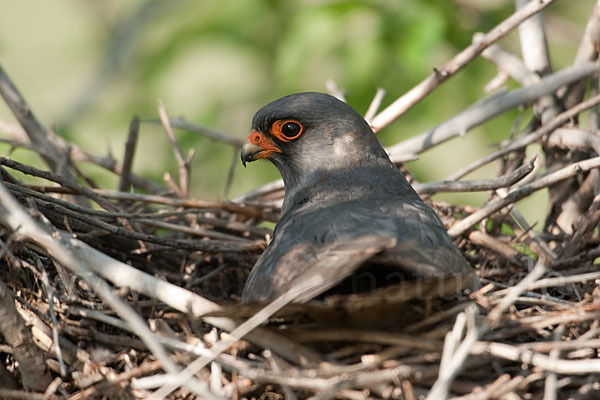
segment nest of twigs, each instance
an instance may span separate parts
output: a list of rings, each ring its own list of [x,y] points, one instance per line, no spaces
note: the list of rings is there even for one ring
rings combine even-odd
[[[233,201],[211,202],[187,198],[189,166],[170,129],[183,121],[169,121],[161,107],[159,112],[179,164],[179,183],[167,178],[168,188],[134,175],[130,172],[139,123],[133,120],[124,162],[93,156],[43,129],[4,72],[0,70],[0,92],[24,129],[12,129],[11,144],[31,147],[48,163],[48,172],[0,157],[0,264],[0,398],[39,399],[140,398],[205,399],[231,398],[290,399],[301,398],[494,399],[599,399],[600,271],[594,261],[600,257],[598,226],[600,220],[598,106],[600,94],[585,95],[587,82],[597,74],[598,12],[592,16],[575,65],[544,77],[508,66],[502,49],[491,44],[546,3],[531,2],[427,79],[421,97],[483,51],[484,56],[496,62],[500,71],[523,81],[523,87],[478,103],[444,124],[389,149],[392,159],[399,163],[512,107],[534,106],[536,116],[526,130],[500,144],[499,149],[441,182],[413,185],[424,196],[443,191],[489,191],[489,201],[480,208],[433,204],[483,283],[483,288],[460,299],[450,298],[434,302],[407,302],[411,320],[382,327],[354,322],[342,327],[325,318],[308,320],[275,313],[285,304],[270,305],[249,317],[234,311],[247,274],[269,240],[270,230],[257,225],[264,221],[277,222],[283,187],[276,182]],[[548,214],[543,232],[534,231],[514,203],[543,188],[550,188]],[[93,162],[120,175],[120,190],[96,189],[78,170],[76,162]],[[498,178],[480,181],[458,181],[465,174],[493,160],[501,166]],[[401,99],[369,120],[377,132],[401,114],[407,102]],[[525,161],[526,147],[542,143],[544,159]],[[42,183],[35,186],[18,181],[14,171],[38,177]],[[589,108],[593,128],[583,129],[577,116]],[[214,138],[239,145],[236,139],[203,130]]]

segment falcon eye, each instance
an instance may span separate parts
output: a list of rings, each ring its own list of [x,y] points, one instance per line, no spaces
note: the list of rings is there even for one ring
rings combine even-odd
[[[272,135],[285,142],[288,142],[297,138],[302,134],[303,130],[303,126],[297,120],[279,120],[273,123],[272,128]]]
[[[299,133],[300,133],[302,128],[297,123],[293,122],[289,122],[282,126],[281,131],[283,135],[290,138],[295,136]]]

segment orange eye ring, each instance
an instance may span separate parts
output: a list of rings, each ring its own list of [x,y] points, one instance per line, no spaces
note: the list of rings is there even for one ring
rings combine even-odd
[[[274,122],[271,129],[273,136],[284,142],[289,142],[296,139],[303,133],[304,129],[301,123],[296,120],[292,119],[285,119],[283,120],[279,120]]]

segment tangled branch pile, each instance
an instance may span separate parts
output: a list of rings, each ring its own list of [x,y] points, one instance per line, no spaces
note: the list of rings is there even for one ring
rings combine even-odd
[[[366,117],[378,132],[480,53],[497,64],[500,78],[509,76],[523,85],[519,89],[490,96],[430,131],[387,149],[398,164],[511,108],[532,106],[536,115],[525,130],[501,143],[498,150],[449,177],[447,181],[413,185],[424,196],[443,191],[489,191],[489,200],[481,209],[434,203],[461,251],[475,268],[484,286],[466,298],[424,302],[411,298],[396,312],[411,314],[411,320],[385,327],[367,326],[359,320],[342,328],[327,319],[296,318],[302,306],[272,317],[283,304],[270,305],[256,313],[235,306],[248,271],[266,245],[271,230],[257,226],[262,221],[277,221],[282,184],[275,182],[232,202],[208,202],[187,198],[189,163],[176,141],[163,108],[159,112],[179,164],[179,183],[167,176],[168,189],[130,173],[138,126],[134,119],[123,164],[92,155],[43,128],[4,72],[0,69],[0,92],[23,128],[2,129],[11,144],[33,148],[49,167],[46,172],[1,156],[0,215],[0,333],[0,397],[25,399],[154,398],[364,399],[368,398],[489,399],[546,398],[594,399],[600,397],[600,328],[599,249],[598,225],[600,218],[600,140],[598,134],[598,50],[600,43],[600,4],[595,6],[574,65],[552,74],[539,18],[527,19],[551,1],[531,1],[407,94],[377,115],[371,110]],[[516,202],[546,187],[550,193],[547,219],[542,233],[534,231],[516,207]],[[76,166],[81,162],[92,162],[121,176],[119,191],[95,188]],[[492,43],[521,23],[521,37],[531,46],[523,61]],[[494,160],[501,166],[499,177],[482,181],[458,181],[462,176]],[[525,151],[530,144],[542,144],[544,158],[526,162]],[[20,182],[15,171],[41,178],[37,186]],[[238,145],[237,140],[209,132],[213,137]],[[579,113],[590,110],[587,129]]]

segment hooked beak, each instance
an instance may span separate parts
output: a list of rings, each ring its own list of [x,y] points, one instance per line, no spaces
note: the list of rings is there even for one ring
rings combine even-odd
[[[243,146],[241,152],[241,160],[244,167],[246,167],[246,162],[252,162],[260,158],[261,152],[264,152],[264,149],[261,147],[247,141]]]
[[[264,158],[268,158],[271,153],[276,152],[281,153],[281,151],[272,140],[256,130],[253,130],[245,144],[242,146],[241,155],[241,160],[244,167],[246,166],[246,162],[250,162]]]

